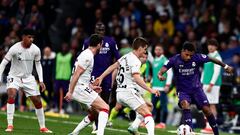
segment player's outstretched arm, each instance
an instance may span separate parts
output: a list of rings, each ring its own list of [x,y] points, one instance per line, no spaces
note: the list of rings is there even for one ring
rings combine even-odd
[[[217,59],[210,57],[209,58],[210,61],[223,67],[226,71],[226,72],[231,73],[233,73],[233,68],[230,66]]]
[[[167,68],[163,66],[160,70],[158,74],[159,81],[160,80],[162,81],[166,79],[163,75],[164,73],[168,71],[168,69]]]
[[[4,58],[1,63],[0,66],[0,81],[2,84],[2,74],[5,69],[6,65],[10,62],[8,60]]]
[[[155,96],[160,96],[160,94],[158,90],[154,90],[148,87],[141,77],[140,74],[141,73],[135,73],[132,75],[136,83],[144,89],[148,91],[153,94],[157,95]]]
[[[74,72],[70,81],[69,88],[69,89],[65,97],[63,98],[66,99],[68,101],[70,101],[72,99],[72,95],[74,91],[74,89],[80,76],[85,70],[83,67],[79,66],[77,66],[76,70]]]
[[[97,77],[93,83],[93,85],[96,85],[94,86],[99,85],[97,86],[101,85],[102,80],[109,74],[119,67],[119,62],[118,61],[116,62],[106,69],[101,75],[100,77],[99,75],[98,79]]]

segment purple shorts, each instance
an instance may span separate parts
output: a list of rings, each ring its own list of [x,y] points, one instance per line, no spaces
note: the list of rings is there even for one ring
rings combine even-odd
[[[63,80],[55,80],[55,84],[54,82],[55,86],[55,91],[59,91],[60,88],[63,88],[63,91],[66,92],[68,91],[69,83],[69,81]]]
[[[203,90],[201,89],[198,89],[194,90],[194,93],[178,92],[179,103],[178,104],[181,109],[181,104],[180,106],[181,101],[186,100],[191,104],[196,104],[196,105],[198,109],[202,109],[204,105],[205,106],[209,106],[209,102]]]

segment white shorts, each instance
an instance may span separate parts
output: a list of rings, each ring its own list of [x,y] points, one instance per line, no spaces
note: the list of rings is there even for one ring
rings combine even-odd
[[[75,89],[72,96],[74,100],[78,101],[79,102],[87,105],[88,107],[89,108],[90,108],[94,100],[98,97],[98,93],[93,90],[90,87],[89,89],[89,85],[86,85],[82,84],[80,85],[76,85]]]
[[[213,86],[211,92],[207,92],[207,89],[209,85],[203,85],[203,87],[204,93],[205,93],[210,104],[218,104],[219,102],[219,96],[220,90],[220,86]]]
[[[135,90],[128,89],[127,91],[125,90],[126,91],[117,90],[117,102],[122,103],[120,104],[128,106],[132,109],[135,110],[142,105],[146,103],[145,102],[141,95],[139,94],[141,93],[135,92],[133,91]],[[119,88],[117,89],[121,89],[123,88]]]
[[[12,88],[14,88],[18,90],[19,88],[23,88],[24,94],[25,92],[26,97],[33,96],[41,95],[40,94],[39,88],[38,86],[34,76],[29,76],[25,78],[23,78],[12,76],[7,76],[7,89]]]

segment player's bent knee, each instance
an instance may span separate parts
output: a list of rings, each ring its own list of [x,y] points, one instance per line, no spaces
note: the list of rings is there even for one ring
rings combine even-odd
[[[99,110],[101,111],[99,112],[104,112],[109,113],[109,108],[103,108]]]
[[[181,101],[180,105],[181,104],[182,109],[189,109],[190,105],[186,100],[182,100],[184,101]]]
[[[37,102],[35,103],[34,104],[36,109],[38,109],[42,108],[42,103],[41,102]]]

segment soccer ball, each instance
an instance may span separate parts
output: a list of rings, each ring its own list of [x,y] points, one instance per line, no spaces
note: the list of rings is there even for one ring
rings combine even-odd
[[[192,131],[191,127],[189,125],[183,124],[179,126],[177,130],[177,135],[192,135],[193,134]]]

